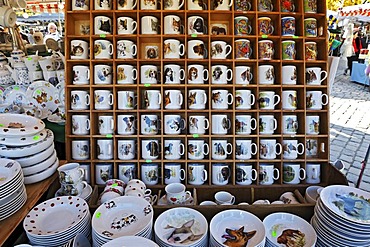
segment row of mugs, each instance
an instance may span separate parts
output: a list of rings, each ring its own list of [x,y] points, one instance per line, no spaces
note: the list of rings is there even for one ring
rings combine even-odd
[[[163,180],[165,184],[172,184],[187,181],[187,184],[194,185],[202,185],[209,179],[212,185],[225,185],[229,184],[232,177],[235,177],[235,183],[238,185],[249,185],[256,182],[261,185],[272,185],[281,177],[284,184],[298,184],[303,181],[309,184],[317,184],[321,182],[321,165],[316,163],[308,163],[304,166],[297,163],[283,163],[281,170],[276,165],[269,163],[263,163],[256,165],[245,163],[237,163],[235,166],[235,172],[228,164],[220,163],[211,163],[207,171],[207,165],[200,163],[189,163],[186,170],[179,163],[169,163],[165,165],[163,172]],[[155,163],[140,164],[140,180],[147,186],[156,185],[160,183],[162,176],[160,164]],[[109,178],[113,176],[113,168],[112,164],[106,163],[96,164],[95,171],[96,184],[104,184]],[[137,164],[121,163],[118,167],[119,172],[118,177],[123,181],[128,182],[132,179],[138,178],[137,169]]]
[[[141,65],[140,72],[141,83],[148,84],[157,84],[160,78],[163,73],[163,84],[179,84],[186,79],[188,84],[203,84],[210,79],[210,83],[216,85],[221,85],[230,83],[234,79],[236,85],[240,84],[245,85],[252,83],[253,77],[253,68],[249,66],[235,66],[233,70],[225,65],[212,65],[210,73],[204,65],[198,64],[191,64],[187,66],[187,73],[181,65],[173,64],[164,64],[162,73],[156,65]],[[97,85],[109,85],[113,84],[113,66],[104,64],[94,64],[93,83]],[[138,71],[133,65],[125,64],[117,65],[116,80],[116,84],[134,84],[138,77]],[[270,85],[275,84],[276,80],[275,69],[274,65],[258,65],[258,78],[257,83],[263,85]],[[86,85],[90,84],[90,67],[86,65],[74,65],[72,68],[74,85]],[[327,77],[328,73],[320,67],[308,67],[306,70],[306,85],[320,85]],[[282,82],[283,85],[293,85],[297,84],[297,67],[293,65],[286,65],[281,68]]]
[[[246,140],[237,139],[235,142],[235,151],[232,143],[222,139],[212,139],[210,145],[204,139],[188,139],[186,148],[181,140],[164,139],[164,145],[162,150],[160,141],[156,139],[143,139],[141,142],[141,158],[144,160],[157,160],[163,152],[164,158],[170,160],[180,160],[186,152],[188,160],[204,160],[208,155],[214,160],[225,160],[232,156],[233,151],[237,160],[248,160],[259,152],[260,159],[270,160],[277,159],[277,156],[282,154],[283,159],[287,159],[292,160],[296,159],[305,152],[305,147],[303,143],[299,143],[298,140],[283,140],[282,144],[277,143],[276,139],[261,139],[259,147],[251,140],[245,139]],[[136,158],[137,149],[135,140],[118,140],[116,149],[118,154],[118,159],[123,160],[130,160]],[[97,159],[104,160],[112,160],[114,157],[114,141],[111,139],[98,139],[96,142],[96,151]],[[89,140],[72,140],[72,158],[75,160],[88,160],[90,156],[90,144]]]

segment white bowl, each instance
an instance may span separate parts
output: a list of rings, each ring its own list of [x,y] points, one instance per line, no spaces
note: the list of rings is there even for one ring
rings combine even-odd
[[[313,203],[315,204],[319,195],[318,190],[324,187],[321,186],[310,186],[306,188],[305,194],[305,198],[308,203]]]

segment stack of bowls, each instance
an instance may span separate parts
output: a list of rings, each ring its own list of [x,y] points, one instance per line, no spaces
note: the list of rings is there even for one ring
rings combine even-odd
[[[51,130],[45,129],[45,125],[43,121],[34,117],[20,114],[0,114],[0,156],[4,158],[9,158],[18,162],[22,166],[24,177],[24,183],[27,184],[35,183],[43,180],[53,175],[59,165],[59,161],[53,144],[54,136]]]
[[[7,159],[0,159],[0,221],[5,219],[13,214],[19,210],[23,206],[27,199],[26,188],[25,190],[23,174],[21,167],[19,163],[15,161]]]
[[[135,236],[124,236],[111,241],[110,241],[102,246],[103,247],[113,247],[122,246],[122,243],[126,244],[124,245],[127,246],[136,246],[155,247],[159,247],[156,243],[149,239],[143,237]]]

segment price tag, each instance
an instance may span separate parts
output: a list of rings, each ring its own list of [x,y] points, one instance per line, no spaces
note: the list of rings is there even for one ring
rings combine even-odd
[[[101,216],[101,212],[97,212],[96,217],[97,218],[99,219]]]
[[[298,39],[300,37],[298,36],[293,36],[294,39]]]
[[[36,90],[37,95],[38,94],[41,94],[41,90]]]
[[[197,37],[197,34],[191,34],[191,37]]]
[[[28,57],[29,62],[31,59],[32,61],[32,57]]]
[[[193,134],[193,138],[198,138],[199,136],[199,134]]]
[[[16,86],[12,88],[15,90],[19,90],[19,88],[20,87]]]
[[[274,229],[272,232],[272,236],[275,237],[277,236],[277,233]]]
[[[113,188],[118,186],[118,183],[115,183],[110,186]]]
[[[108,138],[112,138],[114,136],[111,134],[107,134],[106,137]]]
[[[147,159],[146,162],[147,163],[152,163],[152,160]]]
[[[264,38],[268,38],[268,35],[265,34],[260,37]]]
[[[150,87],[152,85],[147,83],[143,85],[146,87]]]
[[[39,140],[40,138],[40,136],[36,135],[38,136],[34,136],[33,139],[34,140]]]
[[[106,35],[104,34],[100,34],[100,38],[106,38]]]

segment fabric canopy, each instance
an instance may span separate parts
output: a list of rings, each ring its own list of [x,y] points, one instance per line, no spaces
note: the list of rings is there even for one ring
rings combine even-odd
[[[351,6],[350,6],[339,9],[339,17],[340,19],[351,18],[356,18],[357,21],[364,22],[370,22],[370,3],[366,4],[359,5]]]

